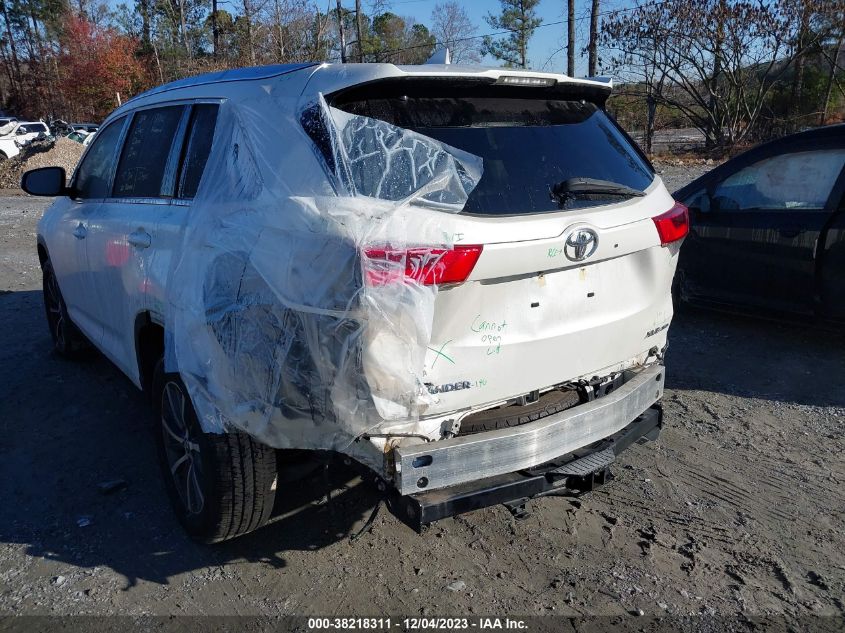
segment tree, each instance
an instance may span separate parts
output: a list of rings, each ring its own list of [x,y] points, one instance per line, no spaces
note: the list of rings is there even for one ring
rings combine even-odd
[[[436,41],[425,25],[417,23],[412,18],[403,18],[391,12],[386,12],[373,17],[370,33],[364,37],[364,56],[368,61],[404,64],[417,64],[424,63],[433,53]]]
[[[97,118],[114,108],[118,91],[123,99],[150,86],[200,73],[256,64],[336,60],[343,48],[350,59],[408,64],[424,62],[432,53],[437,39],[425,25],[379,9],[371,19],[360,9],[361,1],[356,0],[356,11],[343,8],[336,10],[337,0],[124,0],[115,6],[102,0],[0,0],[0,106],[22,117]],[[340,28],[349,41],[344,48],[340,43]],[[379,7],[384,4],[378,0],[370,6]]]
[[[800,48],[794,45],[798,38],[795,29],[801,20],[792,19],[790,12],[794,0],[785,0],[780,3],[754,3],[738,0],[684,0],[677,2],[641,5],[628,12],[620,12],[603,22],[602,41],[614,55],[610,66],[625,77],[634,90],[645,94],[649,111],[649,121],[646,132],[647,142],[653,129],[654,112],[659,105],[678,111],[705,136],[707,146],[714,148],[729,146],[754,137],[765,111],[770,109],[772,95],[783,83],[795,60],[812,49],[808,38]],[[828,13],[839,0],[803,0],[813,5],[813,14]],[[814,40],[822,35],[810,29]]]
[[[840,26],[835,42],[830,53],[823,53],[823,57],[828,62],[829,68],[820,116],[820,126],[827,123],[830,105],[833,92],[832,88],[835,82],[839,89],[840,95],[845,98],[845,91],[836,79],[837,71],[840,68],[845,68],[845,26]],[[842,19],[838,22],[845,25],[845,12],[843,12]]]
[[[65,29],[60,40],[60,52],[58,62],[60,73],[62,94],[72,105],[69,109],[73,117],[100,120],[118,105],[117,95],[124,97],[131,96],[144,80],[144,69],[134,55],[138,42],[107,27],[96,26],[84,18],[76,16],[67,16],[65,24]]]
[[[346,63],[346,43],[344,31],[344,27],[343,10],[341,4],[341,0],[336,0],[336,4],[337,8],[336,13],[336,19],[338,27],[339,39],[339,45],[341,60],[342,63]]]
[[[481,59],[479,40],[475,37],[477,30],[462,5],[454,0],[449,0],[443,3],[435,5],[431,15],[432,32],[438,43],[449,49],[452,63],[456,64],[479,63]]]
[[[500,15],[487,14],[484,19],[490,27],[497,31],[508,31],[507,35],[500,39],[493,39],[492,35],[484,38],[482,49],[484,54],[488,54],[504,62],[506,66],[526,68],[528,43],[537,27],[542,23],[542,19],[537,17],[535,10],[539,0],[500,0],[501,10]]]

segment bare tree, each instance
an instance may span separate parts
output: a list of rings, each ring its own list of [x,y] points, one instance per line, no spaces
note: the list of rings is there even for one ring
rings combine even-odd
[[[820,125],[826,124],[828,117],[834,83],[841,94],[845,98],[845,89],[837,79],[837,71],[845,67],[845,3],[841,3],[837,10],[832,11],[830,15],[831,25],[831,37],[833,44],[829,53],[821,46],[822,56],[829,65],[820,116]]]
[[[682,0],[677,2],[642,5],[629,12],[620,12],[603,22],[602,41],[614,54],[611,66],[649,99],[649,108],[664,105],[679,112],[705,135],[708,146],[715,147],[735,144],[751,136],[770,95],[799,54],[789,43],[794,39],[782,5],[723,0]],[[820,9],[831,4],[830,0],[819,0]]]
[[[13,89],[18,92],[21,81],[21,72],[20,63],[14,36],[12,32],[10,19],[5,0],[0,0],[0,11],[2,11],[7,38],[11,53],[12,67],[14,72],[10,76]]]
[[[341,0],[337,0],[336,4],[337,8],[336,14],[339,36],[339,44],[341,60],[342,64],[347,62],[346,54],[346,45],[344,29],[344,18]]]
[[[463,6],[454,0],[450,0],[444,3],[435,5],[431,15],[432,32],[438,43],[447,47],[450,51],[452,64],[479,63],[481,59],[480,42],[475,35],[477,31]]]

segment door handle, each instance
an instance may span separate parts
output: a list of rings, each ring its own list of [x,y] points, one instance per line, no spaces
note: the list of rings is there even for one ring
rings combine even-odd
[[[79,222],[78,226],[74,230],[72,234],[78,239],[84,239],[87,234],[87,230],[83,223]]]
[[[794,238],[798,236],[802,232],[800,228],[783,228],[779,230],[780,235],[786,238]]]
[[[128,239],[129,244],[137,248],[147,248],[151,246],[151,236],[142,229],[139,229],[129,234]]]

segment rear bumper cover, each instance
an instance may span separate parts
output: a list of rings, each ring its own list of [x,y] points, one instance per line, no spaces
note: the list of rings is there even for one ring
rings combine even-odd
[[[657,364],[642,369],[613,392],[603,397],[529,424],[467,436],[397,448],[395,452],[396,475],[395,486],[401,495],[427,492],[527,469],[551,461],[610,436],[623,429],[661,398],[664,387],[665,371],[662,365]]]
[[[444,518],[498,504],[505,504],[514,511],[530,499],[552,494],[576,496],[611,478],[609,467],[620,453],[636,442],[642,443],[657,438],[662,427],[662,410],[660,405],[653,405],[620,431],[591,446],[534,468],[500,475],[439,490],[403,496],[396,493],[387,499],[392,513],[419,533],[423,526]]]

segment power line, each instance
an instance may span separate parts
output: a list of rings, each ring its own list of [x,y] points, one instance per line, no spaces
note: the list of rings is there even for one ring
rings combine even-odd
[[[641,5],[599,12],[597,16],[602,16],[622,13],[639,10],[643,8],[656,8],[668,4],[672,0],[662,0]],[[491,37],[496,37],[520,32],[521,29],[505,29],[505,30],[460,38],[456,38],[451,42],[460,42]],[[429,48],[431,44],[421,44],[417,45],[384,51],[379,51],[379,55],[389,55],[422,48]],[[567,24],[568,20],[558,20],[558,21],[543,23],[533,29],[535,30],[547,27],[556,26]],[[591,15],[582,15],[574,20],[575,23],[590,19]],[[414,2],[430,1],[428,0],[406,0],[403,2],[396,2],[392,4],[404,4]],[[448,44],[448,42],[435,41],[434,47],[441,46]],[[339,61],[339,57],[331,57],[325,61],[332,62]]]

